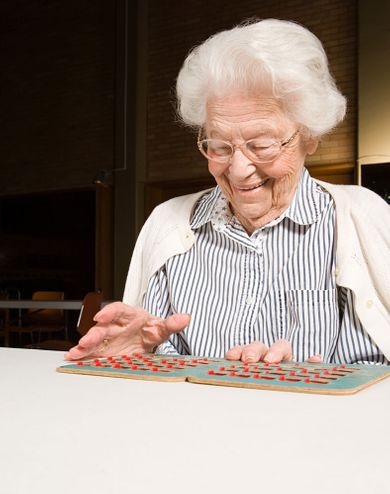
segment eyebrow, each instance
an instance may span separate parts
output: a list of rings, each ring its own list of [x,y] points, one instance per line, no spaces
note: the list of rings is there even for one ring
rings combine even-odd
[[[247,140],[254,139],[257,137],[264,136],[272,137],[277,139],[282,138],[282,134],[280,133],[280,129],[275,125],[263,125],[255,126],[249,129],[247,129],[251,137],[245,139]],[[230,141],[232,137],[227,137],[228,134],[231,134],[231,128],[228,126],[223,126],[214,121],[210,123],[209,130],[206,123],[203,132],[212,139],[220,139],[224,141]],[[244,130],[245,134],[247,133],[245,128]]]
[[[258,129],[257,130],[255,126],[253,129],[247,129],[246,134],[250,136],[247,140],[250,140],[257,137],[263,136],[267,136],[275,138],[280,138],[279,133],[277,127],[270,127]],[[213,128],[208,133],[206,128],[205,130],[210,138],[213,138],[230,141],[230,137],[226,137],[226,133],[223,132],[222,129]]]

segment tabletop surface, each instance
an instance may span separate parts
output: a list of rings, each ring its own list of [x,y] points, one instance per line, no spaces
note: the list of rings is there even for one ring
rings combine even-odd
[[[354,395],[346,396],[315,395],[178,383],[170,383],[56,373],[55,368],[64,364],[61,352],[0,348],[1,405],[0,410],[0,491],[10,494],[63,494],[71,492],[115,493],[236,493],[244,491],[301,494],[390,493],[389,450],[387,445],[390,435],[390,378]]]

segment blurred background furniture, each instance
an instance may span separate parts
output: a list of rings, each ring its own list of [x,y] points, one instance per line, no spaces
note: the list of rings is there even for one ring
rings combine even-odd
[[[30,344],[33,345],[41,340],[42,334],[51,334],[63,332],[65,338],[67,336],[66,329],[64,310],[60,308],[50,308],[32,307],[28,309],[26,314],[22,316],[21,321],[19,319],[18,324],[10,322],[4,329],[7,334],[8,344],[14,334],[18,334],[18,343],[20,347],[23,342],[23,335],[29,334],[30,338]],[[60,291],[37,291],[32,294],[32,301],[64,301],[64,292]]]
[[[6,308],[0,308],[0,342],[3,342],[4,347],[5,346],[9,346],[9,335],[7,330],[5,329],[8,327],[9,323],[9,310]],[[0,293],[0,300],[5,300],[8,298],[6,292],[2,291]]]
[[[100,292],[88,292],[85,296],[83,300],[76,328],[76,338],[56,339],[50,339],[43,341],[39,341],[30,347],[39,349],[52,350],[66,351],[77,344],[77,340],[82,336],[95,324],[93,319],[96,313],[100,310],[103,299],[103,294]]]
[[[15,307],[11,308],[6,305],[14,303],[18,304],[21,297],[21,293],[19,289],[15,287],[2,287],[0,291],[0,304],[4,302],[5,306],[0,307],[0,342],[5,346],[9,346],[9,341],[10,335],[9,328],[20,328],[22,325],[22,311],[20,307]]]

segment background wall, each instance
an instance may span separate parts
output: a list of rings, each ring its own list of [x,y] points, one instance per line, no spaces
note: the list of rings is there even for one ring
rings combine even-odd
[[[383,0],[360,1],[359,23],[359,106],[358,153],[360,164],[390,162],[390,28],[390,2]]]

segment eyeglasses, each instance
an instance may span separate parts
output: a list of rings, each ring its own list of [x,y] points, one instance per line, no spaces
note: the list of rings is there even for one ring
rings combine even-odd
[[[207,159],[222,163],[228,163],[234,155],[236,148],[239,148],[247,158],[256,163],[264,163],[274,161],[293,140],[299,134],[299,128],[294,132],[291,137],[284,141],[278,141],[264,136],[248,140],[240,144],[233,144],[230,142],[219,139],[201,139],[202,129],[200,129],[197,140],[197,144],[200,151]]]

